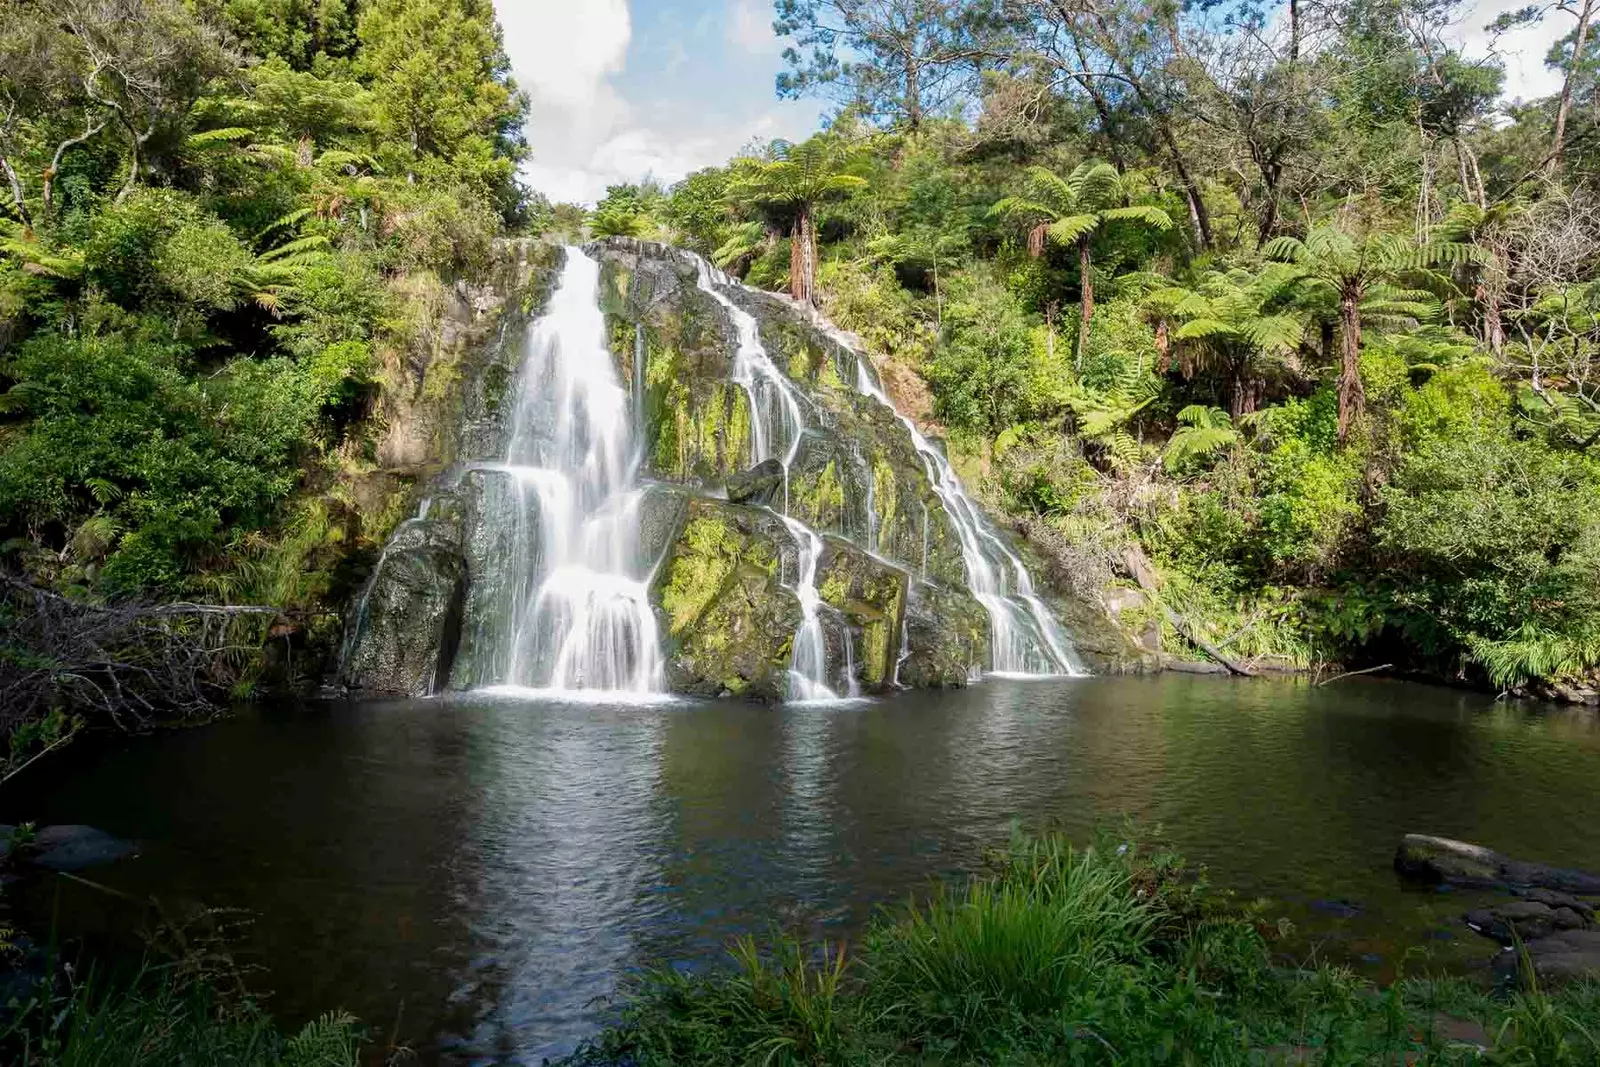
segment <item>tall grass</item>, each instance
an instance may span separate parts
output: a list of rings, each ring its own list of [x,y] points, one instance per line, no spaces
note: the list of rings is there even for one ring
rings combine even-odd
[[[1600,986],[1498,997],[1459,981],[1405,981],[1383,990],[1340,968],[1295,969],[1273,966],[1271,929],[1210,890],[1175,857],[1122,846],[1076,849],[1059,836],[1017,839],[985,875],[879,917],[853,955],[834,947],[812,952],[787,939],[764,951],[748,939],[735,944],[732,968],[697,976],[666,972],[646,976],[627,992],[613,1026],[569,1061],[586,1065],[848,1065],[1015,1064],[1222,1065],[1489,1064],[1600,1067]],[[1478,1042],[1460,1039],[1462,1024],[1440,1025],[1448,1016],[1480,1025]]]
[[[223,996],[207,981],[182,978],[165,969],[151,968],[123,980],[100,980],[94,973],[57,991],[42,983],[31,995],[0,1010],[0,1061],[11,1067],[357,1067],[359,1038],[353,1017],[333,1012],[286,1037],[252,1000]]]

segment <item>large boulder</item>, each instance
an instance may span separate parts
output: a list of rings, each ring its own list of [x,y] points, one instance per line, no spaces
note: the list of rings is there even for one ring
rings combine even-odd
[[[374,693],[417,696],[432,694],[447,684],[456,649],[466,585],[465,570],[455,522],[415,518],[402,524],[391,538],[352,613],[339,680],[350,689]]]
[[[782,521],[769,512],[713,500],[695,499],[688,502],[680,535],[668,549],[657,574],[653,595],[663,618],[669,684],[674,691],[697,695],[732,695],[779,700],[785,693],[794,635],[802,618],[799,601],[784,584],[784,571],[793,572],[793,548]]]
[[[76,871],[107,864],[134,855],[137,850],[133,844],[90,826],[71,824],[45,826],[33,836],[26,850],[27,859],[33,864],[52,871]]]
[[[1585,895],[1600,895],[1600,875],[1515,860],[1487,848],[1446,838],[1407,833],[1397,850],[1394,865],[1402,875],[1424,881],[1493,886],[1531,887]]]
[[[830,536],[826,538],[815,581],[822,600],[836,611],[847,627],[854,652],[857,681],[864,690],[881,691],[891,687],[901,650],[909,577],[904,570],[863,552],[854,543]],[[833,654],[831,662],[842,662],[846,657]]]

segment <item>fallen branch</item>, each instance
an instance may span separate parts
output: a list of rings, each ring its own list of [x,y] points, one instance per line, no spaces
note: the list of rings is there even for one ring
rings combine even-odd
[[[1187,640],[1235,675],[1246,677],[1256,677],[1256,672],[1245,665],[1231,658],[1219,648],[1206,640],[1195,626],[1168,605],[1161,599],[1158,582],[1148,561],[1136,546],[1127,550],[1126,563],[1140,587],[1161,610],[1167,621]]]
[[[1318,688],[1343,679],[1377,672],[1393,668],[1394,664],[1388,663],[1355,671],[1349,671],[1315,683]]]

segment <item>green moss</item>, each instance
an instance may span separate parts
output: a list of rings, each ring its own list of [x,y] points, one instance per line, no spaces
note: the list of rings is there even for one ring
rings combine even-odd
[[[872,468],[873,490],[880,544],[891,543],[894,537],[894,528],[898,513],[898,478],[894,470],[881,455],[876,456]]]
[[[868,686],[877,687],[889,682],[890,642],[892,636],[887,623],[880,619],[866,623],[863,627],[863,656],[862,679]]]
[[[700,618],[720,595],[737,568],[743,541],[724,524],[715,518],[701,516],[694,519],[687,525],[673,560],[669,579],[662,596],[662,602],[669,619],[669,631],[674,637],[682,634]],[[710,643],[726,640],[726,636],[703,631],[697,637],[710,648],[719,649],[725,645]]]
[[[795,488],[794,499],[812,526],[820,530],[835,530],[840,528],[840,520],[843,509],[843,487],[834,461],[830,460],[820,472],[808,477],[803,477]]]

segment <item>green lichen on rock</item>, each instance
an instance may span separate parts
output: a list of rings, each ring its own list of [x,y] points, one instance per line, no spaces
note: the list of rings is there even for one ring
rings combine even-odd
[[[954,588],[932,583],[919,582],[912,585],[907,599],[906,618],[909,655],[900,668],[900,684],[916,688],[965,686],[973,672],[986,666],[989,653],[989,619],[981,604],[963,588]]]
[[[664,619],[668,649],[669,684],[676,691],[700,695],[728,694],[773,699],[782,697],[792,652],[792,638],[802,616],[797,598],[782,584],[782,546],[788,544],[782,522],[766,511],[697,498],[688,504],[682,531],[667,553],[654,592]]]
[[[818,567],[818,592],[823,601],[838,611],[852,629],[859,659],[860,682],[866,689],[881,690],[891,685],[895,661],[898,657],[909,578],[904,571],[874,558],[850,542],[831,537],[826,540],[823,554]]]
[[[645,365],[643,402],[645,453],[653,476],[686,484],[713,484],[749,465],[751,433],[749,403],[745,392],[732,382],[732,338],[715,303],[697,287],[692,267],[673,258],[643,256],[626,246],[601,249],[601,307],[607,318],[609,343],[622,380],[630,391],[636,387],[635,364],[642,338]]]

